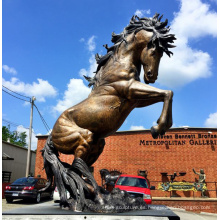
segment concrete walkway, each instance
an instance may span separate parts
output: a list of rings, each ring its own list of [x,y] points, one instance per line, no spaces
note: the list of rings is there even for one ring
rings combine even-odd
[[[181,220],[216,220],[217,218],[217,214],[207,213],[195,213],[183,210],[184,209],[177,209],[169,207],[173,212],[179,216]]]
[[[69,210],[62,210],[59,208],[59,204],[55,204],[52,200],[45,200],[38,204],[30,203],[25,203],[24,201],[20,200],[15,201],[9,205],[4,198],[2,201],[2,210],[3,214],[2,219],[7,220],[20,219],[18,220],[29,219],[40,220],[44,219],[49,220],[64,220],[68,219],[68,220],[72,219]],[[217,215],[215,214],[203,213],[197,214],[192,212],[188,212],[184,210],[180,209],[168,208],[170,209],[177,215],[179,216],[181,220],[213,220],[217,219]],[[48,211],[52,210],[51,215],[41,215],[41,212],[36,215],[22,215],[23,211],[27,211],[26,213],[30,212],[27,210],[45,210],[46,208]],[[122,216],[120,215],[111,216],[111,218],[107,218],[107,216],[100,216],[92,215],[94,216],[89,215],[89,218],[87,215],[87,219],[100,219],[106,220],[109,219],[113,220],[114,219],[118,219],[122,220]],[[132,219],[130,220],[139,219],[147,219],[151,220],[155,219],[156,220],[158,219],[163,220],[168,219],[161,217],[147,218],[143,216],[136,216],[132,215],[130,216],[126,216],[126,219]],[[84,219],[80,217],[82,216],[85,217],[85,215],[79,215],[78,213],[77,217],[75,214],[74,219]],[[18,215],[16,214],[15,216],[15,213],[19,213],[19,209],[22,213]],[[61,213],[59,214],[53,215],[52,213]],[[5,216],[4,213],[8,213]]]

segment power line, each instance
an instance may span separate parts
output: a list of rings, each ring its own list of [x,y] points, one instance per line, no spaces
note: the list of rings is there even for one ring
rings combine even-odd
[[[20,124],[6,120],[7,119],[2,119],[2,121],[15,127],[22,126],[24,127],[22,128],[28,129],[30,128],[27,128]]]
[[[45,127],[48,132],[50,131],[50,128],[43,117],[35,104],[34,105],[36,109],[37,109],[38,113],[39,114],[42,121]]]
[[[11,90],[3,85],[1,86],[12,92],[20,96],[22,96],[31,100],[31,98],[20,94]]]
[[[2,88],[2,92],[3,91],[12,96],[16,98],[27,102],[32,103],[31,99],[32,100],[30,97],[25,96],[13,91],[2,85],[3,87],[16,94],[24,97],[30,99],[29,101],[26,100],[18,97],[5,90]],[[35,108],[36,108],[39,115],[45,127],[48,132],[50,131],[50,128],[43,117],[35,104],[34,103]]]
[[[32,101],[28,101],[24,99],[18,97],[8,92],[3,89],[1,90],[12,96],[16,98],[30,103]]]

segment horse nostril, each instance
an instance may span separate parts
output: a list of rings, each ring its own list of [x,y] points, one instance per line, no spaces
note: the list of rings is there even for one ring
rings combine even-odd
[[[152,75],[151,71],[148,71],[147,74],[148,77],[152,77]]]

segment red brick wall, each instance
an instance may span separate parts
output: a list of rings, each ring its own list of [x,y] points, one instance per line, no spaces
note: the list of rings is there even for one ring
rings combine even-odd
[[[180,177],[176,177],[175,181],[185,181],[193,182],[198,180],[198,175],[195,175],[192,170],[194,168],[198,173],[200,169],[204,169],[206,176],[206,180],[209,191],[208,192],[208,196],[213,198],[217,197],[216,193],[217,171],[217,129],[212,129],[200,128],[202,129],[192,128],[187,129],[180,128],[169,130],[163,138],[153,139],[149,130],[143,131],[137,131],[119,132],[107,138],[106,139],[106,145],[102,154],[94,165],[94,176],[99,185],[101,185],[101,178],[98,170],[105,168],[109,170],[113,170],[115,169],[127,174],[132,174],[136,175],[139,169],[148,171],[148,178],[152,185],[158,186],[158,182],[167,181],[169,180],[165,178],[162,179],[161,172],[166,172],[169,174],[173,174],[174,172],[185,171],[187,175]],[[38,138],[38,145],[36,159],[35,175],[39,174],[46,178],[44,170],[42,172],[43,162],[40,151],[43,147],[47,138],[44,136]],[[177,195],[184,197],[200,197],[201,193],[199,192],[183,192],[177,191]],[[156,190],[152,192],[152,196],[161,197],[169,196],[171,193]],[[67,155],[61,155],[61,160],[71,164],[73,160],[73,156]]]
[[[5,197],[4,193],[5,191],[5,187],[11,184],[9,183],[3,182],[2,185],[2,199],[6,198]]]
[[[41,151],[43,149],[47,139],[47,136],[38,136],[38,140],[36,156],[35,169],[35,176],[41,175],[41,177],[46,178],[46,174],[44,169],[43,168],[43,159]],[[61,161],[66,162],[72,164],[74,157],[73,155],[68,155],[60,154],[60,157]]]

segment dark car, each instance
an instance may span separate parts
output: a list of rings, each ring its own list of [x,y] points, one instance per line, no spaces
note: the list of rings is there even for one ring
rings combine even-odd
[[[47,197],[53,198],[53,189],[52,187],[48,187],[50,188],[44,192],[39,192],[39,190],[45,187],[47,180],[42,178],[27,177],[23,177],[16,180],[11,184],[7,186],[6,186],[4,194],[7,202],[10,203],[15,199],[18,199],[33,200],[38,203],[42,200],[40,199],[44,197]]]

